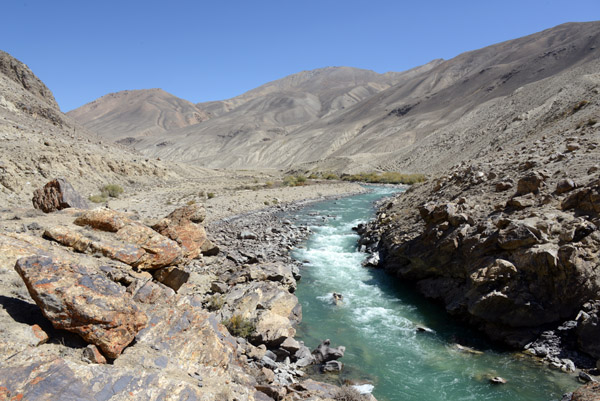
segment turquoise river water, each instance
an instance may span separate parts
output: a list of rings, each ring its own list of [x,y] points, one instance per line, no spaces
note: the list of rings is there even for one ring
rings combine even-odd
[[[297,213],[298,223],[309,225],[314,232],[303,246],[293,251],[293,256],[304,263],[297,293],[303,308],[303,320],[298,329],[299,338],[313,349],[321,340],[329,338],[333,346],[346,345],[346,354],[341,360],[344,364],[344,370],[340,376],[328,375],[330,379],[340,383],[346,380],[373,385],[372,393],[380,401],[421,400],[478,400],[510,401],[523,400],[560,400],[563,393],[573,390],[578,385],[573,376],[554,371],[511,352],[493,347],[479,334],[452,321],[440,305],[433,304],[416,293],[409,284],[403,284],[381,271],[360,266],[366,254],[357,252],[358,235],[350,229],[374,216],[373,202],[399,190],[388,187],[375,187],[371,193],[311,205]],[[456,342],[484,352],[477,354],[462,352],[455,347]],[[331,301],[332,292],[343,293],[343,304],[335,306]],[[488,379],[498,375],[509,381],[503,385],[492,385]],[[433,329],[433,333],[416,332],[415,325],[423,325]]]

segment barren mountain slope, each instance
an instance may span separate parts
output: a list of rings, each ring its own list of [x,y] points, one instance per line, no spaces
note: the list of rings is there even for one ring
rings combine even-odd
[[[205,103],[200,106],[216,116],[205,122],[170,131],[164,135],[147,137],[133,145],[144,154],[174,160],[184,160],[210,167],[269,167],[353,171],[378,169],[423,172],[437,171],[456,162],[482,154],[529,131],[534,131],[558,119],[558,115],[585,98],[596,82],[597,61],[600,57],[600,22],[565,24],[531,35],[462,54],[449,61],[438,60],[410,71],[380,75],[367,71],[348,68],[329,68],[299,73],[265,85],[228,101]],[[394,79],[395,85],[385,88]]]
[[[203,103],[197,107],[217,116],[205,122],[163,134],[159,129],[141,143],[129,142],[137,148],[152,146],[162,158],[168,155],[173,159],[195,160],[208,154],[210,161],[219,150],[237,151],[236,146],[247,147],[256,142],[259,148],[268,141],[277,139],[306,124],[342,110],[421,71],[430,69],[442,61],[437,60],[427,65],[407,72],[379,74],[372,71],[346,67],[332,67],[298,73],[264,85],[235,98],[223,101]],[[101,134],[110,130],[110,138],[114,140],[140,134],[143,129],[129,130],[129,122],[135,119],[130,115],[132,107],[110,101],[109,95],[69,113],[88,127]],[[104,112],[111,115],[111,121],[100,114]],[[202,142],[201,148],[191,144],[197,141]],[[155,123],[155,119],[140,125]],[[165,114],[165,123],[170,121]],[[96,104],[96,108],[92,110],[90,106]]]
[[[113,93],[104,96],[77,109],[66,113],[71,117],[84,123],[86,127],[109,140],[122,142],[126,144],[135,143],[137,138],[156,134],[161,135],[166,131],[191,125],[209,119],[209,114],[190,102],[176,97],[160,89],[150,89],[148,90],[130,90]]]
[[[60,112],[50,90],[31,72],[27,66],[4,52],[0,52],[0,203],[3,207],[20,206],[31,206],[32,191],[55,177],[64,177],[85,194],[97,192],[99,186],[111,183],[126,185],[156,183],[168,177],[177,177],[176,173],[168,169],[161,163],[146,159],[116,145],[106,143],[71,119]]]

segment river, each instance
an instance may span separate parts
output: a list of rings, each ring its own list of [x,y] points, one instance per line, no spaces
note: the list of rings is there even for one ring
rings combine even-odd
[[[293,215],[299,224],[308,224],[314,232],[303,245],[292,252],[294,258],[303,262],[302,275],[297,294],[303,309],[303,320],[298,329],[298,338],[314,349],[322,339],[330,338],[332,346],[345,345],[346,354],[340,361],[344,363],[344,370],[339,376],[328,374],[329,379],[339,383],[349,380],[355,383],[373,384],[372,394],[380,401],[415,400],[478,400],[509,401],[524,400],[560,400],[562,394],[579,386],[573,376],[554,371],[518,354],[492,346],[478,333],[452,321],[441,306],[432,303],[416,293],[410,285],[401,283],[381,270],[364,268],[361,264],[366,255],[357,251],[358,236],[351,228],[374,217],[373,202],[399,190],[391,187],[374,187],[373,192],[310,205]],[[337,306],[330,301],[332,292],[343,293],[343,303]],[[501,376],[509,382],[503,385],[490,384],[489,377]],[[456,342],[483,352],[475,354],[457,349]],[[422,325],[432,329],[432,333],[416,332],[416,325]]]

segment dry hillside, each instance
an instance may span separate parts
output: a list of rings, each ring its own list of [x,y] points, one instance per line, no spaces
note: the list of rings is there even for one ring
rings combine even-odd
[[[135,148],[147,155],[176,160],[185,160],[212,167],[299,167],[351,171],[376,169],[432,172],[493,149],[505,140],[511,143],[514,135],[537,130],[585,98],[595,85],[600,41],[600,22],[564,24],[535,34],[462,54],[448,61],[437,60],[426,65],[403,73],[376,74],[372,72],[347,68],[330,68],[304,72],[267,84],[227,101],[205,103],[198,106],[216,116],[207,121],[147,137],[135,144]],[[89,115],[80,122],[90,127],[94,119]],[[117,136],[129,136],[125,131]]]

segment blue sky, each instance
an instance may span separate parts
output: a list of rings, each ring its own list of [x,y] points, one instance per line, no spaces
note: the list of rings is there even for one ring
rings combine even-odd
[[[0,48],[27,64],[51,89],[63,111],[69,111],[108,93],[128,89],[161,88],[177,96],[195,102],[230,98],[265,83],[300,71],[329,66],[351,66],[380,72],[405,70],[438,58],[450,59],[460,53],[540,31],[565,22],[600,20],[600,0],[559,1],[523,0],[484,1],[393,1],[383,0],[225,1],[77,0],[8,0],[2,6],[3,20],[0,26]]]

